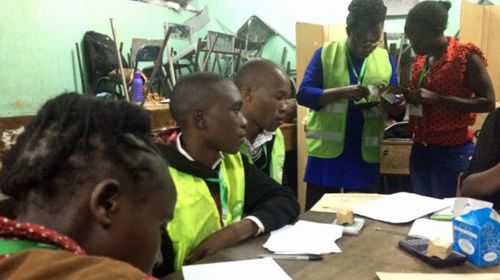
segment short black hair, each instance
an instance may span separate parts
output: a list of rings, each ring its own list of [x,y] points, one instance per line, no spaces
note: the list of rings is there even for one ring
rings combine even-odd
[[[26,202],[29,192],[36,190],[50,198],[55,198],[61,193],[72,194],[88,184],[96,183],[104,175],[102,170],[116,170],[134,183],[149,176],[142,173],[150,171],[151,157],[140,156],[140,153],[158,153],[149,138],[151,125],[149,114],[139,106],[122,101],[101,100],[91,96],[86,96],[76,93],[64,93],[46,102],[27,126],[24,132],[19,135],[14,146],[5,155],[0,173],[0,184],[2,192],[20,202]]]
[[[206,110],[215,104],[216,100],[214,100],[215,92],[218,92],[218,86],[222,83],[232,83],[232,81],[223,76],[205,72],[198,72],[183,76],[177,83],[174,88],[171,96],[170,109],[172,116],[177,123],[181,128],[185,128],[190,114],[195,110]]]
[[[244,86],[255,87],[264,84],[262,80],[269,78],[269,70],[277,69],[286,77],[285,73],[281,66],[270,60],[266,59],[258,58],[260,59],[253,59],[247,62],[241,66],[236,75],[234,81],[237,87],[240,88]]]
[[[354,0],[349,4],[348,9],[349,13],[346,19],[347,27],[352,30],[356,30],[362,23],[372,24],[375,25],[380,23],[384,23],[385,18],[387,9],[382,0]]]
[[[451,7],[451,3],[447,1],[423,1],[414,6],[409,12],[407,16],[406,23],[407,25],[410,24],[424,31],[425,31],[440,35],[446,30],[448,21],[448,12]]]

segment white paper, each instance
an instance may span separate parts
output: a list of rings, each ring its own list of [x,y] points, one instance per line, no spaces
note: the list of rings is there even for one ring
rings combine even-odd
[[[280,254],[317,254],[340,253],[341,251],[335,242],[338,239],[342,236],[343,227],[338,225],[305,221],[299,221],[294,225],[288,225],[272,232],[269,238],[263,246],[265,248],[273,252]]]
[[[241,280],[269,279],[278,280],[291,280],[292,278],[288,276],[284,270],[271,258],[258,258],[260,259],[255,259],[236,261],[194,265],[183,266],[182,271],[184,280],[232,280],[236,279]]]
[[[459,197],[461,198],[456,198],[455,202],[453,206],[453,212],[455,216],[460,216],[465,214],[471,211],[483,208],[491,208],[493,207],[493,203],[486,201],[471,198],[463,197]]]
[[[337,209],[345,208],[349,208],[351,209],[355,206],[361,205],[373,200],[378,199],[385,196],[381,194],[367,193],[326,193],[322,197],[310,210],[311,211],[319,212],[336,213]]]
[[[451,221],[439,221],[422,218],[414,221],[409,233],[408,232],[408,236],[422,238],[430,240],[437,238],[440,238],[449,242],[453,244],[453,230]]]
[[[393,223],[406,223],[423,216],[450,206],[453,202],[449,200],[438,199],[405,192],[401,192],[389,195],[388,195],[381,198],[353,208],[353,213],[377,220]]]
[[[448,207],[438,211],[434,212],[434,214],[439,215],[448,215],[452,216],[453,214],[453,206],[457,198],[444,198],[445,201],[450,201],[452,204]]]

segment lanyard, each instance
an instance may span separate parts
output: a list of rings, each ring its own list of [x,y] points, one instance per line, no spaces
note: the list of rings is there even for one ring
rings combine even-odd
[[[217,178],[205,178],[206,183],[207,182],[211,182],[216,183],[219,185],[219,191],[222,219],[223,224],[225,227],[228,223],[227,219],[229,211],[228,208],[228,194],[227,190],[223,177],[221,173],[221,169],[219,169],[219,173]]]
[[[419,75],[418,83],[418,87],[421,88],[423,85],[424,80],[428,73],[430,69],[429,65],[430,63],[429,59],[430,60],[429,56],[426,56],[426,59],[422,69]]]
[[[18,239],[0,239],[0,255],[3,255],[16,253],[30,249],[34,248],[49,249],[60,249],[56,246],[51,244],[35,241]]]
[[[267,145],[265,144],[261,146],[263,151],[264,159],[264,163],[262,167],[259,168],[264,171],[267,166],[268,160]]]
[[[358,82],[356,83],[359,85],[361,85],[365,75],[367,59],[365,58],[361,66],[359,73],[356,70],[352,61],[351,56],[348,49],[347,45],[347,43],[345,48],[346,50],[346,54],[348,62],[348,65],[350,69],[353,73],[355,77],[356,77]]]

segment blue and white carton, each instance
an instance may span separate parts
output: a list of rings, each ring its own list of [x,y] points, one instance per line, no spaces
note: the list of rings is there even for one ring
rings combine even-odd
[[[453,250],[466,255],[469,261],[478,266],[484,266],[493,265],[499,263],[500,257],[500,219],[498,213],[489,206],[481,208],[474,207],[474,200],[468,198],[466,202],[459,206],[455,205],[454,211],[455,217],[452,218],[453,228]]]

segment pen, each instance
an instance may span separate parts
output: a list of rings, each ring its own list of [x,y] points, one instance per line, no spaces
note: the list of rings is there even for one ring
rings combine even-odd
[[[386,232],[384,233],[389,233],[397,235],[407,236],[408,235],[402,232],[398,232],[400,231],[385,228],[377,227],[376,226],[375,231]]]
[[[269,257],[274,259],[291,260],[312,260],[310,261],[318,260],[322,260],[323,258],[321,255],[311,254],[266,254],[262,254],[257,256],[261,258]]]

